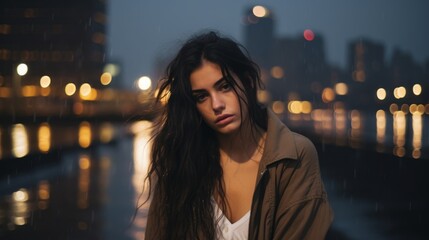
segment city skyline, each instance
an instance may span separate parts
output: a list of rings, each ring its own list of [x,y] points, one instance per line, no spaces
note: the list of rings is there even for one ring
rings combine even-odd
[[[385,45],[385,62],[390,58],[395,48],[412,55],[416,62],[422,64],[429,59],[429,46],[425,43],[429,42],[429,31],[424,30],[424,24],[429,21],[429,17],[424,11],[429,4],[423,1],[418,1],[411,5],[403,1],[378,1],[374,3],[370,1],[348,2],[333,0],[327,2],[308,1],[304,2],[296,1],[246,1],[228,2],[220,1],[215,3],[190,0],[178,3],[156,2],[151,1],[147,2],[130,1],[122,4],[117,1],[110,0],[108,11],[109,25],[108,32],[108,56],[114,60],[123,63],[124,71],[125,87],[133,88],[133,81],[142,75],[152,76],[157,58],[165,57],[173,53],[179,41],[183,41],[191,35],[204,29],[215,29],[244,43],[243,30],[243,16],[247,8],[259,4],[268,7],[272,12],[276,23],[274,31],[279,37],[294,37],[300,35],[306,29],[311,29],[317,34],[324,36],[327,61],[332,65],[346,68],[347,60],[347,47],[349,43],[361,38],[370,40]]]

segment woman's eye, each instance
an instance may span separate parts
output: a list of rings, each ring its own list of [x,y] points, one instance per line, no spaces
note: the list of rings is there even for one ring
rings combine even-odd
[[[202,94],[198,94],[200,95],[194,95],[194,97],[195,101],[201,103],[199,102],[203,102],[206,98],[206,95]]]
[[[231,84],[226,82],[225,83],[221,85],[221,89],[224,90],[230,90],[231,88]]]

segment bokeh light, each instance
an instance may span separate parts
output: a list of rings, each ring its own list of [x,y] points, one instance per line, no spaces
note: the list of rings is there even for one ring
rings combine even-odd
[[[340,82],[335,85],[335,91],[337,95],[346,95],[348,93],[348,89],[347,84]]]
[[[22,76],[26,75],[28,71],[28,66],[24,63],[22,63],[18,65],[16,70],[17,70],[18,75]]]
[[[46,76],[42,76],[40,79],[40,85],[42,88],[46,88],[50,86],[51,82],[51,78],[50,77],[45,75]]]
[[[139,89],[143,90],[147,90],[151,88],[152,82],[150,78],[146,76],[143,76],[139,78],[137,82]]]
[[[112,80],[112,76],[111,73],[107,72],[105,72],[100,76],[100,80],[101,84],[105,86],[110,84]]]
[[[266,17],[268,15],[268,11],[265,7],[258,5],[256,6],[254,6],[252,10],[253,14],[257,17],[261,17],[259,18]]]
[[[414,95],[418,96],[419,95],[421,94],[422,90],[422,88],[420,84],[414,84],[413,87],[413,91]]]
[[[65,92],[67,96],[72,96],[76,91],[76,85],[73,83],[68,83],[65,87]]]
[[[383,88],[379,88],[376,93],[377,97],[379,100],[383,100],[385,99],[387,94],[385,89]]]
[[[307,30],[304,30],[303,35],[305,39],[305,40],[309,41],[313,41],[315,37],[315,35],[313,31],[309,29],[305,29]]]

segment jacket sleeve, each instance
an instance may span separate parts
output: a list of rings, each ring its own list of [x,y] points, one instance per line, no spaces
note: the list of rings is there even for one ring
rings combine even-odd
[[[293,163],[283,169],[276,195],[277,206],[274,226],[273,239],[286,239],[290,240],[297,239],[312,239],[310,240],[324,239],[333,219],[333,214],[328,202],[327,196],[321,179],[319,166],[317,152],[312,143],[305,137],[299,136],[295,139],[297,143],[298,160],[291,160]]]

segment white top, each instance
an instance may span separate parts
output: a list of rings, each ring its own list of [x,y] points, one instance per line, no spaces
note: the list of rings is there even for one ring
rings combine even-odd
[[[214,199],[213,202],[215,213],[215,220],[218,224],[218,240],[248,240],[248,235],[250,215],[250,210],[240,219],[232,224],[217,205]]]

